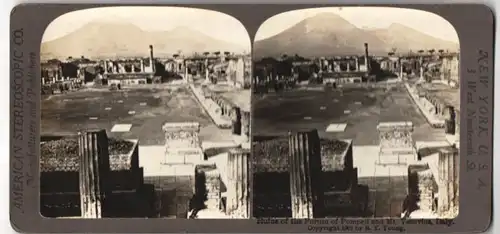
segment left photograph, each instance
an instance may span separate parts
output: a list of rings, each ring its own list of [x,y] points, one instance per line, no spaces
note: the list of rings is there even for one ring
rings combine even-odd
[[[70,12],[55,19],[46,29],[41,43],[41,84],[40,211],[42,216],[50,218],[121,218],[244,219],[250,217],[250,134],[251,40],[244,26],[234,17],[218,12],[192,8],[170,7],[105,7]]]

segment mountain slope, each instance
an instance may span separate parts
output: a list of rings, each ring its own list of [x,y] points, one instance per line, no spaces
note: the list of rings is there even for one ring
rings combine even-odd
[[[395,23],[384,29],[369,30],[369,32],[373,34],[382,40],[383,40],[386,45],[391,48],[395,48],[399,51],[406,52],[410,50],[414,51],[435,49],[436,51],[441,49],[445,50],[456,51],[459,49],[459,45],[453,42],[447,41],[437,38],[431,36],[420,32],[416,30],[400,24]]]
[[[395,24],[386,29],[368,30],[358,28],[336,14],[330,13],[322,13],[306,19],[276,35],[254,43],[254,57],[259,58],[271,56],[274,57],[284,54],[290,55],[297,54],[304,57],[344,55],[364,54],[364,43],[368,43],[369,47],[369,53],[376,55],[385,55],[393,48],[397,48],[400,52],[430,48],[441,49],[452,49],[454,44],[424,34],[404,26]]]
[[[148,56],[148,46],[153,44],[155,55],[159,56],[172,54],[181,51],[185,54],[208,51],[210,52],[219,51],[229,51],[238,53],[248,49],[241,46],[215,39],[200,32],[184,27],[175,28],[169,31],[154,32],[144,31],[133,24],[104,22],[92,22],[73,32],[54,40],[42,43],[41,48],[42,59],[59,58],[65,58],[69,56],[78,57],[82,56],[89,57],[107,57]]]

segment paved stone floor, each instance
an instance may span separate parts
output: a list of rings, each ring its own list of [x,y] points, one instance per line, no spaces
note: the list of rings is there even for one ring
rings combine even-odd
[[[402,84],[396,83],[372,88],[363,86],[345,88],[342,93],[338,90],[330,91],[309,91],[305,90],[289,91],[279,94],[272,93],[261,96],[254,96],[252,106],[253,106],[252,135],[280,135],[285,134],[291,129],[317,128],[321,137],[354,139],[354,145],[378,145],[379,137],[376,128],[380,122],[410,121],[415,125],[413,137],[416,141],[429,140],[445,140],[443,129],[435,129],[430,126],[413,102]],[[333,123],[346,123],[347,125],[344,132],[327,133],[326,128]]]
[[[139,139],[141,145],[161,145],[165,144],[164,135],[161,126],[166,122],[199,122],[201,126],[200,136],[201,140],[219,141],[232,139],[230,130],[219,129],[206,114],[190,91],[187,86],[179,85],[175,86],[169,85],[165,85],[152,88],[137,87],[116,91],[110,91],[105,89],[97,90],[84,90],[58,95],[53,95],[41,101],[41,135],[63,135],[74,134],[81,128],[99,128],[107,130],[109,136],[132,139]],[[123,132],[110,132],[115,124],[132,124],[130,130]],[[134,111],[134,114],[129,114],[129,111]]]

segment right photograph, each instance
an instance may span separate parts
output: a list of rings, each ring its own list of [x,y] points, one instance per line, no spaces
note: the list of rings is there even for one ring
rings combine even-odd
[[[413,9],[374,7],[332,7],[296,10],[282,13],[267,19],[257,31],[253,45],[252,120],[251,124],[253,176],[253,216],[257,218],[273,217],[310,218],[341,217],[386,217],[412,219],[431,218],[455,218],[459,211],[459,181],[460,51],[458,35],[451,23],[437,14]]]

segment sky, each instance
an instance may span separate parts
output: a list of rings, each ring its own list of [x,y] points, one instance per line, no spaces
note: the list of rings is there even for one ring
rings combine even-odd
[[[326,12],[335,13],[359,28],[385,28],[389,26],[393,23],[398,23],[435,37],[457,43],[459,42],[458,35],[452,25],[445,19],[435,14],[424,11],[410,9],[381,7],[325,7],[323,8],[316,8],[291,11],[279,14],[272,17],[267,20],[261,25],[256,34],[255,39],[260,40],[273,36],[289,28],[303,20],[317,14]]]
[[[93,21],[104,22],[118,22],[131,23],[146,31],[167,31],[176,27],[185,26],[203,33],[214,38],[246,47],[250,47],[250,39],[246,30],[242,24],[236,19],[228,15],[219,12],[199,9],[176,7],[156,7],[105,7],[81,10],[67,13],[57,18],[48,25],[42,39],[42,42],[53,40],[66,35],[82,27],[88,23]]]

